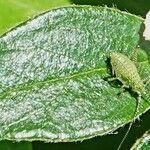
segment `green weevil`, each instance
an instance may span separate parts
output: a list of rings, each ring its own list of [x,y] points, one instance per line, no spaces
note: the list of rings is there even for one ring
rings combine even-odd
[[[112,68],[112,74],[116,76],[114,79],[117,79],[121,81],[123,85],[122,88],[127,87],[127,88],[131,87],[133,91],[137,93],[140,97],[142,93],[145,93],[145,86],[139,75],[137,68],[134,63],[133,61],[132,61],[126,56],[120,53],[116,52],[112,52],[110,55],[111,64]]]
[[[139,100],[141,99],[142,94],[144,94],[146,93],[145,88],[145,86],[139,74],[136,66],[134,62],[132,61],[126,56],[118,52],[112,52],[110,55],[110,61],[112,68],[112,73],[115,77],[110,79],[110,81],[113,80],[118,79],[123,85],[122,84],[122,89],[131,87],[129,88],[133,89],[132,90],[138,94]],[[133,122],[131,122],[129,126],[128,130],[125,135],[118,148],[118,150],[120,149],[122,144],[126,138],[129,132]],[[140,100],[138,103],[137,107],[135,111],[134,117],[134,119],[137,114],[139,107]]]

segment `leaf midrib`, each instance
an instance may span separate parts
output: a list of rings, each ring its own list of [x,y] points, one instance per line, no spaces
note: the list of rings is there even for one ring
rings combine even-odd
[[[81,72],[75,73],[71,75],[65,77],[64,75],[64,77],[54,78],[50,79],[48,76],[45,80],[36,80],[38,81],[31,80],[27,82],[20,84],[16,86],[12,86],[7,88],[2,92],[0,94],[0,99],[2,99],[6,97],[6,96],[12,94],[10,93],[24,90],[28,91],[26,90],[31,89],[33,88],[31,87],[39,86],[43,86],[48,83],[50,84],[52,82],[63,81],[71,79],[75,77],[86,75],[94,73],[101,71],[104,71],[105,75],[106,74],[108,73],[106,68],[98,68],[100,69],[95,68],[97,69],[93,69],[83,72]],[[149,61],[140,61],[142,62],[138,62],[141,64],[148,62]]]
[[[45,80],[39,81],[41,80],[34,81],[34,80],[26,82],[22,84],[20,84],[16,86],[12,86],[5,89],[0,95],[0,99],[6,98],[4,97],[8,95],[9,95],[13,92],[15,92],[25,90],[27,91],[33,88],[33,87],[37,87],[41,86],[41,87],[48,83],[49,84],[53,82],[63,81],[71,79],[77,77],[86,75],[95,73],[100,72],[100,73],[104,72],[102,73],[107,74],[107,68],[100,68],[98,69],[94,69],[83,72],[79,72],[71,75],[57,78],[49,79],[49,78],[48,76]]]

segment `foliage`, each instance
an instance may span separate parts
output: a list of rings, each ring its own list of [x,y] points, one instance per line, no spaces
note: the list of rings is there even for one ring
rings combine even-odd
[[[38,103],[42,104],[42,108],[31,98],[21,101],[17,101],[22,98],[20,90],[29,94],[41,91],[45,90],[47,84],[54,89],[65,87],[66,93],[62,89],[58,91],[54,91],[54,95],[60,96],[60,100],[65,99],[61,104],[60,101],[54,103],[59,109],[64,107],[65,114],[58,112],[57,116],[59,114],[63,115],[62,122],[55,122],[54,129],[56,124],[61,128],[62,128],[63,123],[66,124],[67,130],[62,130],[69,133],[69,139],[65,141],[84,139],[97,135],[105,134],[109,131],[113,131],[120,126],[125,124],[133,119],[134,111],[136,107],[136,97],[132,96],[132,91],[125,92],[118,102],[117,94],[120,88],[120,82],[108,83],[106,78],[111,76],[111,67],[108,61],[108,57],[107,52],[114,49],[130,56],[135,46],[139,44],[144,51],[139,54],[138,60],[138,64],[141,76],[144,78],[149,75],[149,64],[145,63],[147,60],[147,46],[143,45],[144,41],[138,33],[143,31],[141,24],[143,22],[141,18],[125,13],[119,12],[118,10],[105,8],[93,8],[91,13],[89,7],[78,7],[79,10],[75,10],[69,11],[62,9],[65,14],[62,21],[56,18],[52,23],[50,28],[46,31],[47,26],[46,21],[40,22],[38,30],[31,22],[38,21],[38,17],[34,20],[29,21],[29,26],[24,23],[21,26],[21,31],[25,31],[23,35],[20,31],[20,27],[9,32],[0,39],[1,43],[0,48],[2,49],[1,56],[1,61],[5,64],[3,68],[7,73],[3,82],[3,89],[5,89],[2,95],[3,103],[7,109],[6,113],[2,112],[4,115],[9,114],[11,119],[10,124],[12,124],[11,128],[7,128],[7,124],[1,128],[1,133],[10,133],[5,135],[1,134],[3,139],[14,139],[15,135],[26,129],[43,128],[41,125],[47,125],[49,120],[46,116],[47,120],[43,121],[43,115],[50,113],[51,107],[44,106],[44,103],[40,101],[45,98],[40,98]],[[30,48],[30,44],[33,45],[34,41],[37,47],[32,50],[36,52],[35,58],[38,58],[39,64],[43,66],[43,61],[44,57],[38,52],[38,48],[43,48],[44,51],[48,48],[58,50],[64,52],[65,54],[69,51],[72,51],[71,55],[76,63],[74,65],[69,59],[69,70],[66,66],[61,69],[55,67],[55,63],[61,65],[62,61],[57,62],[53,61],[51,68],[48,70],[43,69],[40,72],[34,72],[34,66],[32,66],[34,59],[29,59],[29,65],[31,70],[28,72],[30,77],[26,78],[27,71],[23,69],[23,75],[25,78],[19,79],[17,75],[13,77],[16,80],[9,80],[11,75],[15,75],[15,74],[9,70],[16,69],[20,69],[15,62],[24,66],[25,64],[21,64],[22,56],[30,53],[23,53],[27,47]],[[74,143],[45,144],[36,142],[33,142],[33,149],[43,149],[41,148],[49,149],[49,147],[56,149],[66,149],[70,147],[76,149],[89,149],[94,146],[95,149],[105,145],[105,148],[109,149],[108,140],[114,141],[113,144],[115,150],[124,133],[121,132],[117,135],[109,135],[88,140],[78,144]],[[89,129],[94,129],[98,126],[103,126],[102,130],[97,129],[95,133],[83,132],[79,137],[75,137],[78,129],[74,130],[70,125],[73,117],[75,122],[79,117],[82,123],[79,128],[83,129],[83,126],[89,126]],[[22,20],[26,19],[28,15],[32,15],[38,13],[48,7],[47,3],[42,9],[42,5],[37,4],[33,5],[28,1],[29,6],[36,7],[35,9],[28,7],[18,10],[24,12],[18,17]],[[56,37],[53,38],[54,42],[51,47],[49,42],[45,48],[44,38],[46,35],[40,40],[36,40],[45,31],[46,33],[50,32]],[[69,114],[68,107],[72,107],[76,106],[74,100],[81,98],[83,102],[80,108],[70,109],[79,114],[74,114],[67,120],[66,115]],[[81,89],[81,95],[75,94],[75,89],[73,87],[72,83],[76,83]],[[149,108],[149,105],[143,100],[140,114]],[[76,39],[72,47],[64,41],[72,37]],[[12,149],[11,143],[1,142],[2,149],[6,149],[7,146]],[[48,56],[55,56],[60,58],[61,53],[56,54],[54,50],[53,53],[48,53]],[[30,114],[31,111],[31,116],[27,115],[27,120],[20,121],[17,115],[21,118],[24,118],[25,114]],[[34,118],[39,120],[35,124],[31,122],[32,116],[39,116]],[[30,78],[32,73],[36,76],[36,73],[43,78]],[[30,149],[32,148],[30,143],[24,143],[22,147],[26,146]],[[27,107],[25,108],[27,102],[34,110],[36,108],[35,112]],[[72,30],[76,28],[76,26],[81,27],[77,33]],[[94,120],[101,121],[96,127],[93,122]],[[20,110],[21,113],[12,114],[13,110]],[[82,64],[82,60],[85,64],[80,68],[77,64]],[[107,34],[108,38],[105,39],[99,37],[106,35]],[[55,36],[57,32],[58,31],[61,39]],[[73,53],[77,46],[78,48],[78,53]],[[30,9],[31,13],[27,14],[25,10]],[[42,71],[47,73],[45,77],[42,76]],[[68,20],[72,20],[72,24],[67,24]],[[15,22],[20,22],[20,20],[15,17]],[[76,105],[80,106],[81,102],[79,100]],[[17,122],[13,125],[15,119],[18,119],[18,124]],[[54,69],[52,75],[50,71],[53,67]],[[132,144],[132,139],[129,139],[130,143],[128,146]],[[14,53],[9,53],[10,49],[14,51]],[[102,97],[102,90],[105,95],[106,96]],[[2,28],[3,33],[7,28]],[[100,57],[96,58],[95,52]],[[113,19],[111,26],[109,21]],[[112,42],[106,41],[108,39],[114,41]],[[89,55],[83,55],[85,51]],[[16,93],[18,94],[15,96],[10,94]],[[59,28],[63,28],[66,30],[59,30]],[[44,20],[44,15],[40,17]],[[106,29],[106,33],[103,33],[104,29]],[[91,103],[91,99],[96,100]],[[94,19],[98,16],[99,20]],[[48,117],[52,119],[53,115]],[[28,27],[32,27],[31,31]],[[57,73],[57,69],[61,70]],[[14,102],[10,102],[13,98]],[[3,115],[1,119],[5,119]],[[88,115],[88,119],[84,120]],[[53,80],[56,80],[53,85]],[[44,121],[44,124],[39,123]],[[21,128],[19,128],[21,123],[22,123]],[[15,16],[19,15],[17,12]],[[80,13],[81,16],[76,15]],[[19,48],[24,47],[23,50]],[[120,111],[116,113],[117,109]],[[84,8],[86,13],[83,12]],[[99,86],[102,84],[101,89]],[[82,16],[84,19],[82,22]],[[88,45],[88,48],[84,47]],[[38,133],[36,130],[34,133]]]

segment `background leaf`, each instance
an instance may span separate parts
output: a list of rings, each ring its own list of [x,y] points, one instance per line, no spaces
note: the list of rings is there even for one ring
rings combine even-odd
[[[133,146],[131,149],[132,150],[149,150],[150,148],[150,133],[148,130],[141,138],[137,140],[137,141]]]
[[[111,84],[104,78],[111,77],[110,64],[106,63],[108,59],[108,53],[113,50],[126,54],[130,57],[135,47],[141,39],[139,32],[143,20],[135,16],[125,13],[119,12],[118,10],[99,7],[75,7],[56,9],[40,16],[7,33],[1,37],[0,42],[2,71],[1,76],[1,108],[0,112],[1,116],[1,139],[22,140],[31,140],[52,141],[56,142],[61,141],[73,141],[86,139],[98,135],[102,135],[114,130],[119,127],[132,120],[136,106],[136,98],[132,96],[130,92],[125,92],[118,101],[119,83]],[[143,78],[150,74],[150,69],[146,51],[141,51],[138,62],[140,73]],[[138,114],[140,114],[149,109],[149,104],[143,100]]]
[[[104,6],[106,5],[110,7],[115,7],[121,10],[129,12],[133,14],[139,15],[145,17],[146,13],[150,10],[150,1],[148,0],[125,0],[127,1],[121,0],[71,0],[69,1],[75,3],[73,4],[84,5],[89,5],[100,6]]]

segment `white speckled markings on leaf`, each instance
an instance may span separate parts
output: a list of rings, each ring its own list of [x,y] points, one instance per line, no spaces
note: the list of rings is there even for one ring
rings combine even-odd
[[[11,140],[18,141],[23,140],[33,141],[37,140],[49,142],[62,142],[80,141],[91,138],[95,136],[101,136],[113,131],[131,121],[136,105],[135,99],[129,92],[125,92],[119,101],[117,95],[119,88],[114,87],[104,79],[109,76],[108,67],[106,61],[106,54],[112,50],[114,50],[125,54],[132,53],[133,47],[139,40],[139,32],[143,19],[128,13],[122,12],[115,9],[104,7],[78,6],[70,6],[68,7],[55,9],[38,16],[32,20],[30,20],[11,30],[0,38],[0,140]],[[143,67],[140,76],[143,78],[150,74],[150,69],[147,57],[144,55],[142,61],[137,64]],[[149,109],[149,105],[142,99],[138,115],[143,113]],[[146,89],[150,89],[150,83]]]

